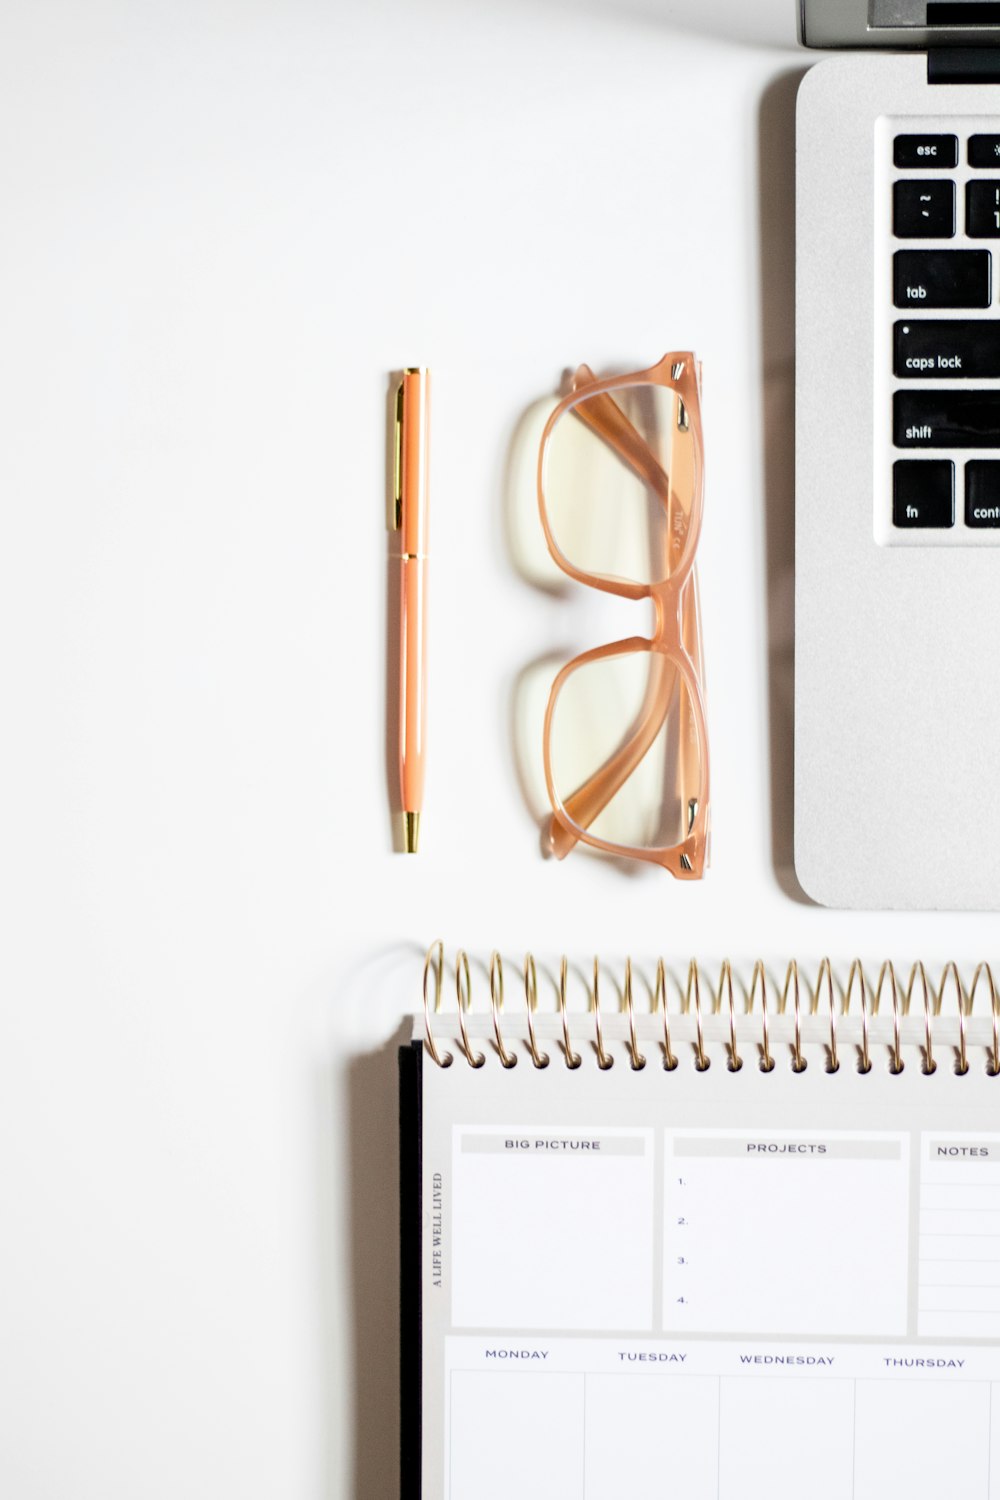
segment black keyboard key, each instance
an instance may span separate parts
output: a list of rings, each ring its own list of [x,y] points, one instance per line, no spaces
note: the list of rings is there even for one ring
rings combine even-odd
[[[1000,462],[985,460],[972,460],[965,465],[965,520],[967,526],[977,528],[1000,528]]]
[[[955,184],[949,180],[937,181],[899,180],[893,186],[893,233],[898,238],[947,238],[955,235]]]
[[[952,319],[946,320],[915,319],[894,324],[894,373],[897,377],[912,379],[985,379],[1000,378],[1000,321]]]
[[[1000,238],[1000,180],[980,180],[968,182],[966,189],[966,233],[974,238]]]
[[[921,390],[903,389],[893,395],[894,446],[905,448],[1000,448],[1000,389],[990,390],[951,389],[947,390]]]
[[[894,302],[897,307],[917,308],[986,307],[990,305],[991,271],[990,251],[984,250],[949,250],[915,250],[897,251],[894,255]]]
[[[946,134],[932,135],[908,134],[895,136],[893,157],[895,166],[899,168],[947,168],[956,166],[958,158],[958,144],[956,136]]]
[[[1000,135],[988,134],[977,134],[970,137],[968,144],[968,160],[971,167],[978,168],[993,168],[1000,169]]]
[[[900,460],[893,465],[893,525],[900,528],[946,528],[954,525],[954,464],[949,460]]]

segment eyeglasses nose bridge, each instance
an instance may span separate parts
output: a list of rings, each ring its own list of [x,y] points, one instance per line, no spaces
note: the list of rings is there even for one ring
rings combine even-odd
[[[650,592],[654,608],[654,640],[659,641],[670,640],[681,641],[683,637],[683,590],[675,579],[667,578],[651,586]]]

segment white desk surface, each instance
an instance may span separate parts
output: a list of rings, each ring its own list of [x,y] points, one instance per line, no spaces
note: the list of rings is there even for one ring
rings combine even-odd
[[[417,1004],[422,946],[436,936],[479,953],[688,955],[976,956],[988,931],[981,918],[828,914],[788,896],[791,664],[792,103],[795,73],[812,59],[795,49],[793,0],[647,0],[641,4],[451,0],[151,0],[11,0],[0,24],[0,161],[4,544],[0,550],[3,735],[0,1035],[0,1406],[0,1493],[21,1500],[269,1500],[394,1495],[397,1459],[395,1044],[403,1011]],[[583,855],[546,862],[513,765],[511,699],[527,663],[643,627],[574,588],[548,595],[518,574],[505,539],[504,460],[520,414],[578,360],[627,369],[687,346],[704,358],[709,482],[701,562],[713,755],[714,867],[705,883],[682,887],[654,869],[633,878]],[[391,853],[385,749],[386,560],[384,457],[387,371],[414,361],[434,370],[432,749],[421,857]]]

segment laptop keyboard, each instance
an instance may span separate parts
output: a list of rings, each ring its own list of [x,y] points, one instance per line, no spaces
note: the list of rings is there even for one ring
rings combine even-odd
[[[875,146],[882,160],[876,175],[885,216],[877,237],[882,246],[888,239],[891,263],[876,297],[876,411],[882,403],[878,392],[891,399],[885,438],[876,437],[876,536],[883,542],[970,544],[1000,541],[1000,245],[1000,213],[1000,133],[981,128],[988,121],[937,118],[932,121],[880,121]]]

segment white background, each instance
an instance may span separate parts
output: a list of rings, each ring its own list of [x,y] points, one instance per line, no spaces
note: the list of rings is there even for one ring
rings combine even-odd
[[[431,939],[520,954],[700,955],[977,955],[982,919],[830,915],[790,897],[792,170],[795,52],[793,1],[420,0],[342,4],[319,0],[8,0],[0,20],[0,377],[2,381],[2,941],[0,945],[0,1493],[12,1500],[376,1496],[395,1493],[397,1458],[395,1039],[418,994],[421,949]],[[534,587],[514,567],[504,519],[505,460],[519,416],[576,362],[630,369],[691,346],[704,358],[708,491],[701,561],[713,758],[714,866],[705,884],[682,887],[654,868],[632,877],[579,853],[547,863],[514,766],[511,702],[526,663],[645,628],[640,610]],[[421,856],[393,854],[386,744],[385,414],[388,371],[413,361],[434,369],[431,755]]]

